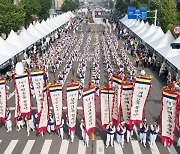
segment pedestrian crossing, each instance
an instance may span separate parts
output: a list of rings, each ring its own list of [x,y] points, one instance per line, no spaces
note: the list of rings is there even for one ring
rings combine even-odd
[[[36,140],[27,140],[24,146],[22,151],[18,151],[18,153],[26,154],[30,154],[34,150],[32,149],[38,146],[42,146],[39,148],[41,149],[39,153],[42,154],[50,154],[55,153],[51,151],[56,151],[56,153],[63,154],[68,154],[70,149],[73,144],[78,147],[76,152],[73,148],[73,152],[79,154],[86,154],[89,148],[91,149],[94,145],[95,147],[94,154],[103,154],[111,152],[111,154],[145,154],[143,153],[149,154],[147,153],[154,154],[163,154],[161,153],[170,154],[178,154],[178,149],[176,150],[174,146],[169,147],[171,148],[166,148],[161,144],[156,144],[154,145],[150,148],[146,148],[141,145],[137,140],[131,140],[131,142],[125,144],[124,148],[123,148],[115,141],[114,140],[114,145],[112,148],[111,146],[106,149],[106,147],[103,140],[98,140],[91,142],[90,142],[88,147],[85,146],[82,140],[80,140],[76,139],[74,143],[72,143],[68,140],[62,140],[55,141],[51,139],[40,140],[44,143],[40,143],[40,141]],[[8,154],[13,154],[16,147],[16,151],[15,153],[17,153],[17,145],[23,143],[18,140],[11,140],[5,148],[4,144],[3,143],[3,148],[1,144],[1,143],[5,141],[1,140],[0,141],[0,145],[1,153]],[[127,149],[127,144],[131,144],[132,149]],[[52,148],[57,147],[59,148],[56,150]],[[34,151],[36,151],[35,148]],[[130,147],[129,145],[128,148]],[[132,151],[134,152],[129,152]]]

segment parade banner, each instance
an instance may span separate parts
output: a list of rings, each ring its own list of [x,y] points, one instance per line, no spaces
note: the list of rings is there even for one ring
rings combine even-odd
[[[77,110],[78,96],[79,88],[79,84],[70,84],[72,85],[68,85],[67,88],[67,108],[68,114],[69,128],[72,132],[73,131],[75,130],[76,122]]]
[[[145,77],[137,77],[135,83],[133,92],[132,101],[131,114],[130,119],[132,122],[133,120],[136,125],[136,123],[139,124],[142,120],[144,111],[144,107],[148,96],[150,91],[151,83],[151,78]]]
[[[31,76],[34,89],[36,98],[37,106],[38,113],[41,111],[42,103],[43,87],[44,85],[43,72],[44,71],[38,71],[36,72],[31,72]]]
[[[127,122],[128,124],[130,118],[130,114],[132,102],[132,97],[133,87],[133,83],[124,83],[122,84],[121,97],[121,107],[123,119],[127,125]]]
[[[115,90],[111,89],[107,87],[103,88],[102,87],[100,94],[100,99],[101,115],[101,123],[103,127],[108,124],[109,124],[110,121],[112,121],[112,110],[113,104],[115,100]]]
[[[38,132],[41,133],[39,132],[44,132],[44,134],[47,130],[48,118],[48,100],[47,89],[48,88],[44,87],[43,92],[42,104],[42,108],[40,112],[39,117],[40,117],[39,120]]]
[[[96,118],[95,103],[95,88],[93,87],[91,88],[89,88],[83,91],[83,107],[84,115],[86,130],[86,132],[89,136],[91,132],[95,132],[96,122]]]
[[[18,117],[19,109],[18,101],[17,90],[15,88],[15,112],[14,119],[15,123]]]
[[[31,112],[31,95],[29,83],[29,78],[27,73],[24,73],[24,74],[20,76],[16,74],[15,77],[15,88],[17,91],[17,96],[18,100],[19,110],[22,116],[27,118],[28,119],[29,119]]]
[[[56,122],[56,130],[58,131],[61,124],[62,114],[62,85],[52,85],[54,86],[49,86],[49,89],[51,101],[54,109],[55,118]]]
[[[162,104],[161,119],[161,123],[162,139],[162,143],[169,147],[170,146],[173,144],[174,140],[176,125],[176,118],[178,102],[178,93],[174,91],[166,89],[164,89],[162,96]]]
[[[0,121],[6,122],[5,121],[6,113],[7,99],[7,95],[6,80],[3,78],[1,78],[0,81]]]
[[[120,93],[121,89],[122,79],[118,76],[113,75],[112,78],[112,85],[114,89],[115,87],[115,99],[112,110],[112,118],[113,122],[115,125],[116,126],[117,126],[119,122],[119,118],[120,110],[119,111],[120,107]]]

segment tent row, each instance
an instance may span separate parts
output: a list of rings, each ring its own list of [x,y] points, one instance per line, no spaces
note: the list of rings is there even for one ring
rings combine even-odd
[[[137,36],[145,43],[152,48],[159,54],[168,61],[175,67],[180,71],[180,64],[178,61],[179,58],[180,60],[180,49],[172,49],[171,44],[174,43],[180,43],[180,35],[175,41],[175,39],[169,29],[165,34],[162,30],[161,27],[157,26],[154,26],[154,24],[150,25],[149,24],[147,21],[146,24],[143,20],[141,21],[134,19],[128,19],[128,18],[127,14],[125,17],[120,20],[127,28]]]
[[[0,37],[0,61],[0,66],[4,65],[4,63],[9,62],[7,61],[19,54],[23,51],[26,51],[29,47],[45,38],[47,38],[54,32],[73,18],[75,17],[73,13],[72,12],[68,12],[57,16],[48,18],[46,21],[44,20],[43,19],[41,23],[37,21],[35,25],[31,24],[30,25],[27,29],[23,28],[22,29],[20,33],[20,34],[15,33],[12,29],[7,39],[5,40]]]

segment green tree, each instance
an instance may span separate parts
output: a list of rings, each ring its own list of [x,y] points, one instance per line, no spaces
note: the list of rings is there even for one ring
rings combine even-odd
[[[0,34],[5,33],[7,37],[7,34],[13,29],[15,31],[19,30],[20,28],[24,23],[25,14],[21,8],[16,6],[9,0],[0,0]]]
[[[128,0],[117,0],[116,3],[115,7],[116,9],[117,10],[121,12],[122,13],[127,13],[128,6],[130,3],[130,1]]]
[[[61,7],[62,11],[64,12],[73,11],[77,8],[76,3],[72,0],[65,0]]]
[[[41,8],[40,1],[38,0],[21,0],[20,5],[26,14],[25,15],[25,25],[27,26],[32,22],[34,17],[39,15]]]
[[[114,6],[114,2],[111,0],[109,0],[109,7],[111,10]]]
[[[39,14],[39,18],[40,20],[45,19],[47,19],[49,16],[49,10],[51,7],[51,0],[39,0],[41,7]]]
[[[164,32],[166,32],[170,26],[171,28],[173,24],[174,25],[178,23],[178,13],[176,9],[176,5],[174,1],[175,0],[163,0],[158,11],[159,11],[159,17],[160,25]]]

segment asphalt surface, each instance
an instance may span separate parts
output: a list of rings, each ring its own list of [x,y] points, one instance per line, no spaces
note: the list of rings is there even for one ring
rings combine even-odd
[[[114,147],[105,148],[106,133],[101,129],[100,122],[100,116],[99,99],[95,99],[98,101],[96,102],[97,126],[95,136],[95,140],[89,142],[89,147],[84,146],[82,141],[81,132],[80,127],[79,129],[80,120],[82,117],[82,103],[81,99],[78,103],[78,112],[77,121],[76,134],[74,142],[70,143],[67,133],[69,131],[65,127],[65,135],[63,140],[56,134],[51,133],[50,136],[48,133],[43,136],[36,137],[36,132],[31,132],[30,136],[27,136],[26,128],[21,129],[18,133],[14,124],[13,125],[13,131],[7,133],[5,128],[3,125],[0,129],[0,154],[4,153],[9,154],[11,153],[16,154],[24,153],[25,154],[29,153],[36,154],[49,154],[55,154],[59,153],[64,154],[66,153],[71,154],[77,154],[75,153],[84,154],[84,153],[91,154],[112,154],[116,153],[135,154],[173,154],[180,154],[180,148],[176,147],[177,137],[175,138],[175,142],[173,146],[169,148],[165,148],[161,143],[160,133],[157,139],[156,144],[152,149],[147,142],[147,147],[142,146],[138,141],[138,126],[136,131],[134,133],[133,140],[129,143],[125,143],[123,150],[120,145],[117,144],[117,141],[114,141]],[[149,97],[148,97],[145,109],[145,116],[149,125],[153,122],[154,119],[158,119],[160,115],[161,107],[161,97],[163,84],[160,80],[157,73],[148,68],[145,69],[147,75],[153,75],[152,86]],[[103,64],[103,54],[104,53],[100,52],[100,65],[101,79],[100,83],[103,87],[106,83],[106,77],[105,68]],[[11,108],[15,106],[15,99],[13,93],[14,89],[13,86],[13,82],[9,82],[8,85],[10,88],[10,99],[8,100],[8,104]],[[90,69],[92,69],[92,65],[93,61],[88,61],[87,66],[85,78],[85,87],[89,86],[88,85],[90,73]],[[99,35],[100,49],[102,48],[101,39],[102,34],[101,32],[102,28],[100,25],[96,25],[92,24],[94,25],[90,25],[91,29],[97,30],[97,35]],[[87,37],[87,28],[90,26],[83,25],[84,40],[80,49],[81,54],[85,51],[83,51]],[[79,79],[77,73],[77,69],[80,61],[74,61],[73,67],[75,70],[75,76],[74,74],[75,81]],[[90,48],[89,53],[94,53],[93,47],[94,39],[96,32],[92,31],[91,47]],[[72,76],[72,68],[64,85],[65,90],[66,84],[71,82]],[[57,69],[55,76],[57,76],[60,70],[62,70],[66,63],[63,63],[58,71]],[[53,83],[53,76],[50,72],[50,82]],[[33,106],[36,106],[35,101],[33,98]],[[134,63],[134,57],[129,56]],[[122,42],[120,39],[119,44],[121,48]],[[66,110],[63,110],[63,114],[65,117]],[[77,32],[78,38],[81,32]],[[64,108],[66,105],[64,102]],[[138,70],[141,69],[139,66]],[[68,58],[66,56],[66,61]],[[179,136],[179,134],[176,135]]]

